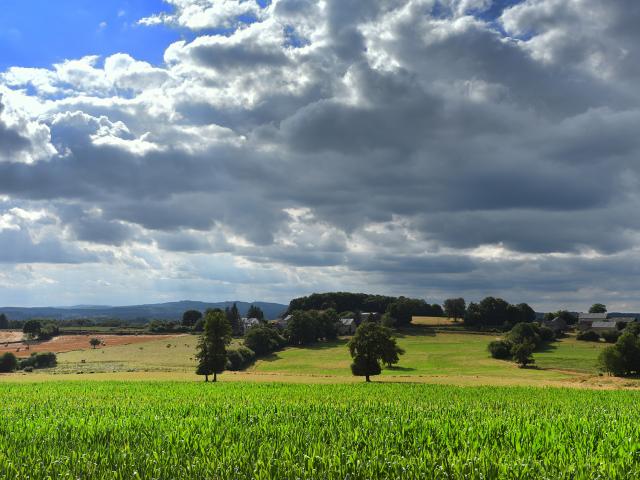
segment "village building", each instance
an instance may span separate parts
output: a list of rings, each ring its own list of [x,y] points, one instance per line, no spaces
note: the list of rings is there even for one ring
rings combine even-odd
[[[591,329],[594,322],[605,322],[607,319],[607,313],[578,313],[578,319],[577,330],[587,330]]]
[[[339,335],[351,335],[355,333],[357,326],[354,318],[340,318],[338,325],[338,331]]]

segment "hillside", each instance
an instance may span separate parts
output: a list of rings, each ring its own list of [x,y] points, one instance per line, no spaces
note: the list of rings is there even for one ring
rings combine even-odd
[[[94,319],[116,319],[134,322],[145,322],[151,319],[170,320],[176,320],[180,319],[184,311],[192,309],[203,311],[210,308],[224,308],[236,303],[241,315],[245,315],[250,305],[256,305],[264,311],[266,317],[270,319],[276,318],[287,309],[287,305],[265,302],[257,302],[229,301],[212,303],[187,300],[183,301],[153,304],[149,304],[126,306],[100,306],[88,305],[64,307],[0,307],[0,312],[4,313],[12,320],[24,320],[32,318],[45,318],[63,320],[83,318]]]

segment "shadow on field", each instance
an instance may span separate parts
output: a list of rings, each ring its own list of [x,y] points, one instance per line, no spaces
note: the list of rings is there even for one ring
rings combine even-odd
[[[384,369],[389,371],[400,372],[407,372],[414,371],[417,369],[416,368],[397,366],[398,365],[393,365],[390,367],[385,367]]]
[[[557,350],[558,347],[553,343],[545,343],[536,349],[534,353],[540,353],[551,352]]]
[[[404,327],[394,332],[394,336],[398,338],[412,337],[419,336],[436,336],[436,331],[431,327],[427,326],[415,325],[411,325],[413,326]]]

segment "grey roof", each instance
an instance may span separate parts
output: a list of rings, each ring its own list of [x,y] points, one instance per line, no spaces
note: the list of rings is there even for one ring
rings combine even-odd
[[[616,327],[616,322],[612,321],[594,321],[592,325],[592,328],[608,328],[615,329]]]
[[[607,314],[605,313],[580,313],[579,316],[579,320],[598,321],[603,321],[607,319]]]
[[[343,325],[348,326],[352,325],[355,321],[355,319],[351,318],[342,318],[338,320],[343,324]]]
[[[620,322],[627,323],[637,321],[637,318],[635,317],[613,317],[609,320],[616,322]]]

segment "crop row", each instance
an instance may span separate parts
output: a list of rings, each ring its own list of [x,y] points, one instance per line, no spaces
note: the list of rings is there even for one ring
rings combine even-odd
[[[319,479],[444,478],[572,478],[640,478],[640,412],[637,407],[640,398],[636,392],[609,392],[524,388],[468,388],[421,385],[286,385],[266,384],[106,383],[0,384],[0,478],[47,479],[51,478],[110,479],[315,478]]]

